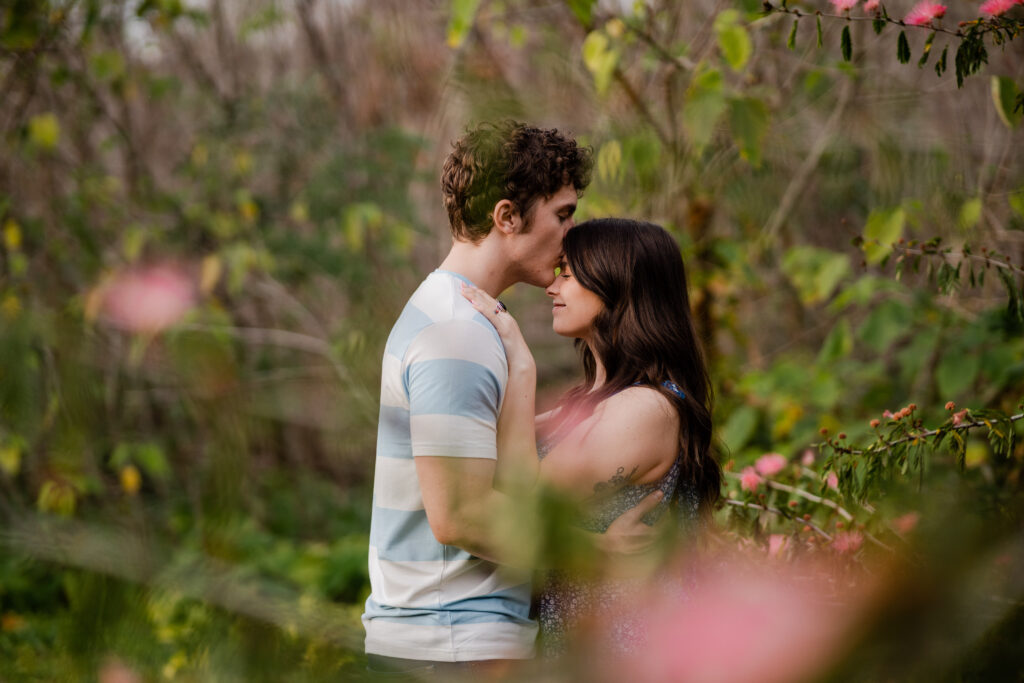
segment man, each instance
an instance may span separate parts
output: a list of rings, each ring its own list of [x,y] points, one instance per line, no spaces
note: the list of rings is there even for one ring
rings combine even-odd
[[[550,284],[560,257],[562,236],[572,225],[578,196],[589,183],[591,153],[555,130],[542,130],[511,121],[477,126],[456,142],[443,167],[442,190],[454,240],[450,253],[413,294],[391,332],[384,353],[369,562],[372,591],[363,614],[369,669],[380,671],[440,671],[449,668],[493,665],[533,657],[536,625],[529,617],[530,575],[497,565],[499,549],[490,535],[490,518],[506,494],[495,489],[496,427],[508,375],[504,349],[492,325],[459,294],[463,283],[476,285],[495,297],[517,281],[541,287]]]

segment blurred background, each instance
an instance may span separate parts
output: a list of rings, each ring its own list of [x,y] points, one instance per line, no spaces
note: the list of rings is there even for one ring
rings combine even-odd
[[[362,603],[369,591],[366,562],[381,353],[390,327],[414,287],[446,254],[451,238],[440,199],[439,170],[453,140],[475,121],[513,118],[570,132],[595,151],[594,181],[581,201],[577,219],[618,214],[658,222],[676,235],[688,267],[692,302],[715,382],[719,456],[728,473],[713,549],[736,549],[785,567],[810,558],[829,567],[830,588],[773,595],[756,613],[741,601],[710,604],[733,641],[712,652],[718,677],[685,676],[678,661],[647,671],[648,680],[753,680],[727,667],[734,651],[777,664],[772,680],[1024,680],[1024,530],[1022,526],[1024,355],[1024,138],[1019,93],[1024,87],[1024,8],[1009,2],[997,15],[965,0],[952,0],[935,27],[900,25],[913,3],[897,0],[879,10],[813,0],[781,10],[750,0],[393,1],[389,0],[3,0],[0,17],[0,680],[346,680],[362,672]],[[543,404],[549,405],[580,377],[572,344],[552,333],[544,292],[519,286],[502,297],[520,321],[538,360]],[[806,625],[841,623],[817,660],[792,651],[809,631],[787,631],[772,619],[796,609]],[[772,630],[792,636],[759,655],[747,646]],[[568,665],[546,672],[554,680],[585,679],[587,667]],[[664,632],[690,638],[695,626],[669,617]],[[532,539],[552,534],[545,519],[522,531]]]

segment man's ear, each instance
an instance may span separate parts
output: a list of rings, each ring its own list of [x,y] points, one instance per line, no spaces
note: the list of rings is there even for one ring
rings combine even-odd
[[[492,215],[492,219],[495,228],[499,230],[504,234],[509,235],[515,234],[521,232],[522,224],[522,218],[519,211],[511,200],[503,199],[496,203]]]

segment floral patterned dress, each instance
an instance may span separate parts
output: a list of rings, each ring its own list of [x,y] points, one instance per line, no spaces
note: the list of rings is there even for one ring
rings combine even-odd
[[[535,603],[536,616],[540,626],[540,650],[543,656],[559,656],[567,651],[567,636],[580,619],[586,616],[610,616],[604,622],[610,631],[610,645],[624,654],[635,650],[646,640],[643,620],[623,614],[620,608],[624,601],[646,586],[647,581],[635,580],[597,581],[575,576],[559,570],[542,572],[541,591]],[[615,519],[632,508],[657,488],[665,494],[659,505],[642,519],[651,526],[666,513],[674,500],[682,524],[697,520],[698,498],[693,487],[679,481],[682,453],[666,474],[658,481],[645,484],[630,484],[621,467],[611,482],[602,485],[597,502],[584,511],[575,523],[589,532],[604,533]],[[538,455],[542,460],[556,444],[550,442],[538,444]],[[675,384],[665,383],[670,389],[682,396]]]

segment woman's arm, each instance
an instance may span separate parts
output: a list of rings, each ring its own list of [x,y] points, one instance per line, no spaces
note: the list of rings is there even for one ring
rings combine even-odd
[[[498,302],[480,289],[464,285],[462,292],[469,302],[493,324],[505,348],[509,372],[505,395],[497,427],[497,442],[498,458],[495,474],[495,488],[506,493],[519,494],[531,491],[535,485],[539,469],[534,418],[536,386],[536,364],[515,320]]]

